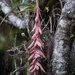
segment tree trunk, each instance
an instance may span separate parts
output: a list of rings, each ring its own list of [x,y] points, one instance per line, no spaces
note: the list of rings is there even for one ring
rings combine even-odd
[[[73,75],[75,74],[75,70],[73,73],[73,71],[75,68],[75,39],[72,46],[72,49],[70,53],[70,72],[74,74]]]
[[[57,29],[55,35],[54,44],[53,59],[52,66],[53,64],[53,70],[52,68],[53,72],[53,75],[68,75],[68,68],[67,70],[68,65],[69,53],[70,48],[69,45],[70,41],[69,43],[70,38],[69,33],[70,35],[70,29],[71,23],[74,19],[74,14],[73,14],[75,10],[74,8],[75,6],[75,0],[67,0],[67,2],[64,6],[62,10],[60,18],[58,22]]]

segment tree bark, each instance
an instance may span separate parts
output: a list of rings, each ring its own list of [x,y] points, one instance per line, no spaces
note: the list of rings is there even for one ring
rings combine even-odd
[[[73,70],[75,67],[75,39],[72,46],[72,49],[70,53],[70,66]]]
[[[67,70],[68,65],[69,55],[70,51],[69,53],[70,48],[69,45],[70,41],[69,43],[70,38],[69,33],[70,35],[70,28],[71,24],[74,19],[75,16],[74,15],[75,7],[74,9],[75,5],[75,0],[67,0],[67,1],[64,6],[61,13],[60,18],[58,22],[57,29],[55,35],[54,43],[54,47],[53,51],[54,49],[53,54],[53,62],[52,63],[53,67],[52,71],[53,69],[53,75],[68,75],[68,68]]]

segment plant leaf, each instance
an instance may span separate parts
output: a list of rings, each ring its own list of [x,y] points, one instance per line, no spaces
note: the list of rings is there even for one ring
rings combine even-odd
[[[38,61],[37,64],[36,62],[37,66],[39,66],[44,73],[46,73],[42,66]]]

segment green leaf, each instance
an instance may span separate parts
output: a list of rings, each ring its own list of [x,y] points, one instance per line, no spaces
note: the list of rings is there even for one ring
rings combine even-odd
[[[14,0],[13,3],[13,5],[14,7],[19,5],[20,4],[20,0]]]
[[[70,38],[73,38],[74,36],[74,34],[72,34],[71,33]]]
[[[36,7],[32,6],[26,6],[28,7],[24,7],[21,11],[17,12],[16,13],[16,14],[25,12],[28,8],[28,10],[32,10]]]

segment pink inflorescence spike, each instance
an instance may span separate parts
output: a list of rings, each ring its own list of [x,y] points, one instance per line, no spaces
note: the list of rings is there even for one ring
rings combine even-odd
[[[46,58],[42,51],[41,52],[40,48],[44,48],[44,44],[43,44],[41,39],[40,38],[40,34],[42,34],[41,26],[40,19],[40,14],[39,7],[38,0],[36,0],[36,11],[35,24],[33,30],[31,31],[35,33],[34,34],[32,37],[33,42],[29,45],[28,49],[31,49],[29,51],[31,55],[30,56],[28,59],[28,60],[32,60],[31,64],[30,62],[31,68],[30,66],[29,71],[35,75],[37,75],[37,70],[39,70],[39,68],[45,73],[46,73],[41,64],[39,63],[38,58],[41,57]]]

